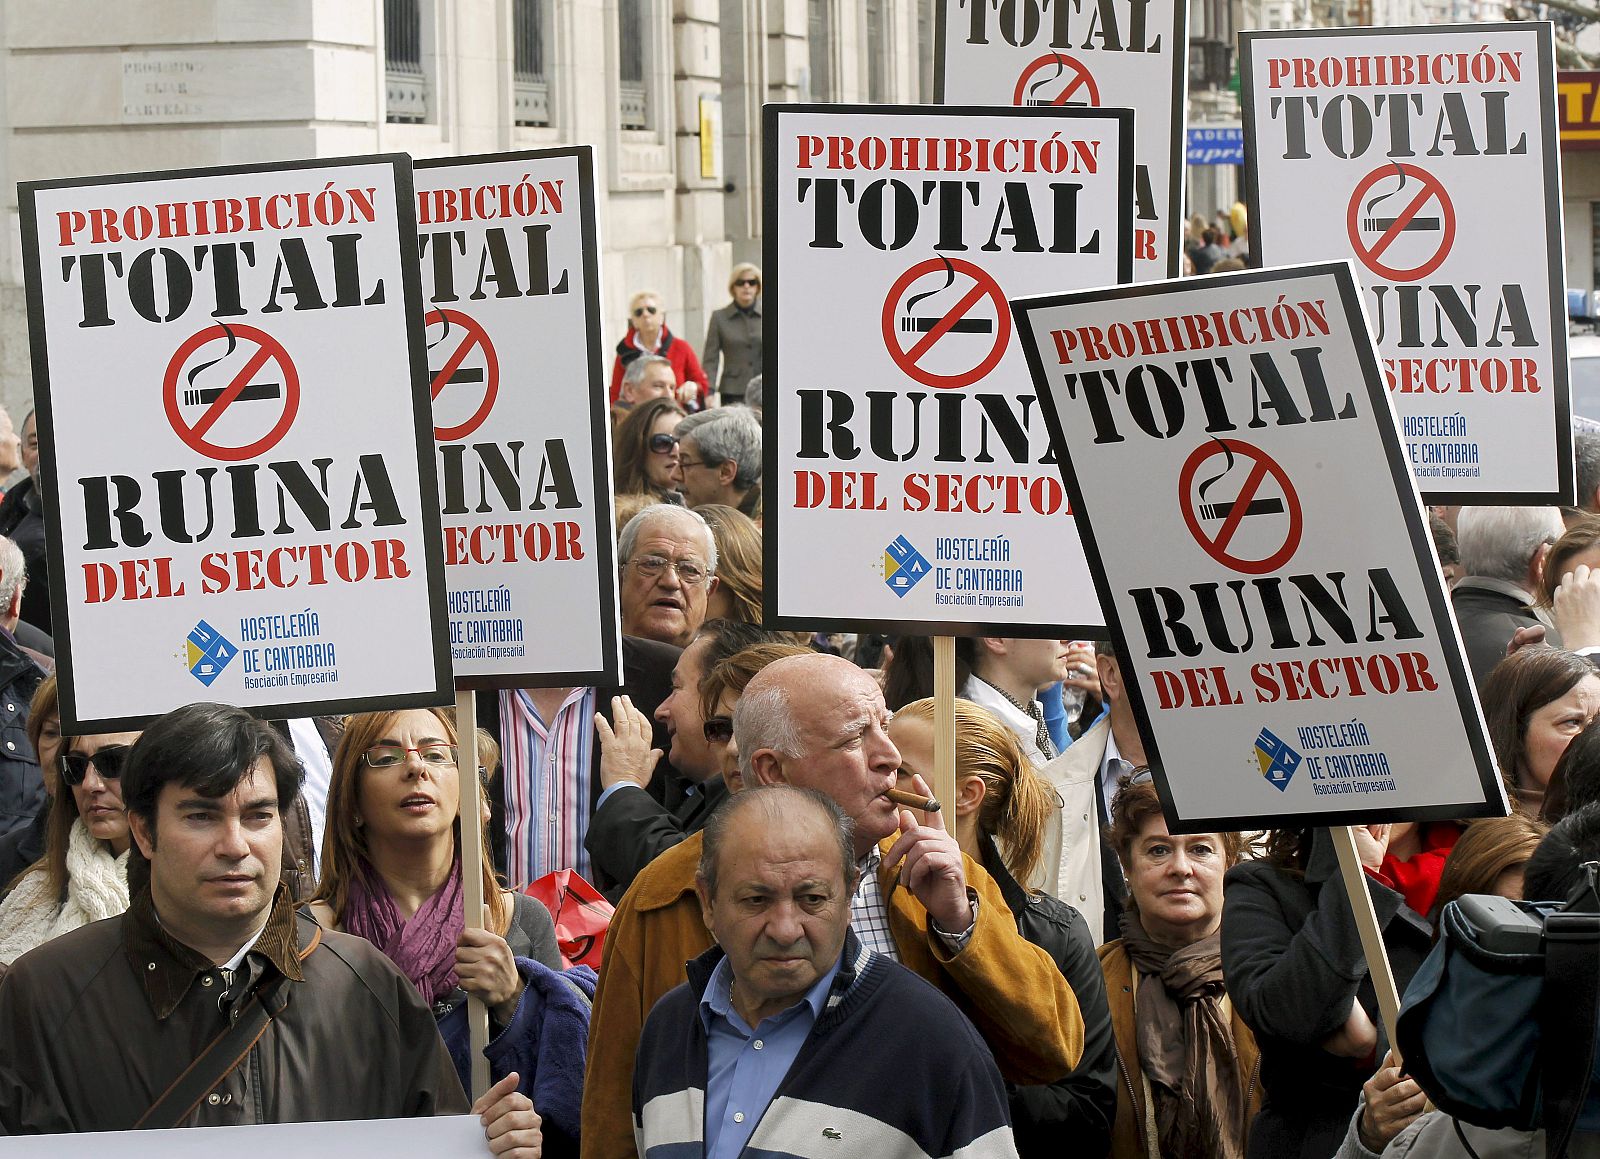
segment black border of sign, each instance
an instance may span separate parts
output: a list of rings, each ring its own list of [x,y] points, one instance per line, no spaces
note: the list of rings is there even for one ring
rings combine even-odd
[[[1169,175],[1168,262],[1166,276],[1173,279],[1181,275],[1182,233],[1186,209],[1185,186],[1188,40],[1187,33],[1188,0],[1173,0],[1174,18],[1169,41],[1173,60],[1171,133],[1170,137],[1172,153]],[[952,0],[935,0],[933,64],[933,103],[940,106],[944,105],[946,32],[946,18]]]
[[[770,103],[762,106],[764,310],[769,320],[763,355],[764,399],[778,399],[781,386],[778,371],[779,272],[777,225],[780,152],[775,143],[779,118],[785,114],[892,115],[911,117],[969,116],[1074,119],[1111,119],[1118,123],[1119,171],[1118,276],[1119,283],[1131,280],[1132,264],[1133,111],[1128,109],[1040,109],[1003,106],[945,106]],[[769,497],[764,509],[762,623],[768,629],[785,630],[903,633],[952,636],[1004,635],[1019,638],[1099,638],[1105,631],[1105,625],[1033,624],[781,616],[777,613],[779,505],[776,500],[780,435],[777,401],[768,402],[763,409],[763,493]],[[818,561],[819,575],[808,582],[825,583],[826,561]]]
[[[1176,808],[1141,686],[1138,680],[1124,680],[1169,826],[1176,833],[1500,816],[1501,780],[1481,722],[1475,690],[1442,582],[1426,585],[1434,630],[1439,636],[1445,664],[1456,689],[1458,705],[1484,793],[1482,801],[1423,806],[1263,814],[1252,816],[1183,818]],[[1093,302],[1186,293],[1208,285],[1235,286],[1332,275],[1338,281],[1340,301],[1357,348],[1368,399],[1376,417],[1393,411],[1361,305],[1352,266],[1347,260],[1106,289],[1017,299],[1011,304],[1049,431],[1061,449],[1066,447],[1047,372],[1028,317],[1032,311]],[[1061,454],[1060,467],[1116,651],[1124,665],[1142,672],[1133,657],[1078,481],[1069,456]],[[1397,494],[1416,562],[1424,577],[1439,572],[1421,503],[1406,503],[1403,496],[1414,487],[1396,424],[1377,421],[1376,425]]]
[[[394,695],[277,702],[246,707],[246,712],[265,720],[444,705],[454,702],[443,575],[442,535],[438,513],[438,486],[434,461],[428,367],[422,319],[415,197],[409,156],[401,152],[55,179],[19,183],[18,192],[37,432],[40,440],[40,473],[46,484],[45,513],[53,631],[66,662],[57,666],[62,731],[79,734],[135,730],[162,714],[81,719],[77,714],[61,525],[60,494],[54,462],[55,441],[36,216],[36,193],[45,190],[355,166],[387,166],[393,177],[401,255],[401,279],[411,377],[411,392],[422,502],[420,512],[426,581],[437,598],[430,599],[428,634],[433,650],[435,690]],[[195,701],[206,701],[205,688]]]
[[[1540,93],[1540,140],[1542,152],[1547,267],[1554,276],[1549,292],[1556,419],[1555,445],[1558,475],[1565,488],[1552,491],[1451,491],[1418,486],[1425,504],[1528,505],[1573,504],[1576,489],[1564,276],[1565,272],[1562,202],[1562,171],[1559,153],[1552,23],[1545,21],[1524,21],[1504,23],[1275,31],[1256,30],[1239,33],[1240,102],[1245,154],[1244,192],[1251,228],[1250,266],[1263,266],[1259,207],[1260,197],[1253,80],[1253,46],[1266,41],[1408,35],[1460,35],[1481,42],[1485,36],[1507,33],[1534,33],[1536,40]]]
[[[592,472],[595,501],[595,541],[590,545],[597,560],[602,592],[601,647],[612,668],[455,678],[457,689],[484,690],[515,688],[579,686],[613,687],[623,683],[618,582],[614,538],[615,509],[611,473],[610,421],[608,412],[606,371],[601,348],[603,322],[600,310],[598,261],[599,247],[592,145],[576,145],[488,154],[431,158],[413,161],[416,169],[516,161],[572,158],[577,161],[581,185],[579,203],[587,326]],[[424,315],[433,303],[424,301]]]

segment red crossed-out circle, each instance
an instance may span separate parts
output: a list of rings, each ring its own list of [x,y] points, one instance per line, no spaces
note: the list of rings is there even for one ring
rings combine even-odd
[[[1297,550],[1303,531],[1303,514],[1297,494],[1286,472],[1263,450],[1243,441],[1214,439],[1197,448],[1185,462],[1180,472],[1178,490],[1180,509],[1189,531],[1203,550],[1216,561],[1231,569],[1252,575],[1266,574],[1283,566]],[[1228,549],[1251,501],[1255,499],[1269,474],[1281,486],[1287,517],[1287,526],[1283,545],[1264,558],[1248,559],[1232,554]],[[1232,500],[1232,509],[1213,534],[1201,526],[1193,480],[1200,468],[1216,457],[1227,458],[1230,451],[1250,464],[1247,477]]]
[[[1052,52],[1040,57],[1028,65],[1021,73],[1014,89],[1013,106],[1027,105],[1029,89],[1037,85],[1045,84],[1059,77],[1064,83],[1058,95],[1048,101],[1038,103],[1060,106],[1075,102],[1098,108],[1100,101],[1097,85],[1089,69],[1075,58],[1064,54]],[[1080,96],[1079,89],[1086,91]]]
[[[1375,169],[1360,181],[1351,195],[1347,211],[1347,231],[1357,259],[1372,272],[1391,281],[1410,282],[1430,275],[1442,264],[1450,252],[1456,232],[1456,215],[1450,198],[1439,178],[1418,166],[1393,162]],[[1417,264],[1410,266],[1393,265],[1382,259],[1396,240],[1423,209],[1436,201],[1440,220],[1437,250]],[[1404,177],[1396,195],[1385,199],[1385,203],[1395,205],[1398,213],[1379,219],[1367,211],[1368,194],[1379,181]]]
[[[424,321],[427,328],[443,323],[447,332],[458,327],[464,332],[460,342],[431,379],[431,396],[435,401],[468,357],[480,349],[484,364],[484,395],[476,410],[465,420],[455,426],[434,428],[436,442],[447,442],[467,437],[479,428],[488,417],[497,396],[499,381],[498,357],[486,331],[480,323],[461,311],[441,308],[426,314]],[[447,335],[441,335],[438,343],[443,343]]]
[[[281,343],[260,329],[242,324],[217,323],[194,334],[181,345],[170,360],[163,379],[163,404],[168,420],[180,440],[196,452],[219,461],[238,462],[260,455],[280,442],[296,418],[300,396],[300,383],[295,366]],[[273,424],[255,440],[237,447],[209,440],[208,433],[269,363],[274,363],[283,378],[281,413]],[[180,407],[179,381],[191,357],[212,342],[229,342],[239,347],[254,347],[242,368],[210,402],[192,424]]]
[[[881,319],[882,332],[890,358],[911,378],[922,385],[942,389],[959,389],[973,384],[993,370],[1005,353],[1011,334],[1011,318],[1004,291],[986,271],[968,261],[938,257],[916,264],[897,279],[886,296]],[[970,369],[952,374],[942,374],[922,367],[919,360],[986,297],[991,301],[996,312],[993,344]],[[897,312],[910,287],[923,277],[938,273],[964,274],[974,281],[955,303],[909,346],[902,347],[895,328]]]

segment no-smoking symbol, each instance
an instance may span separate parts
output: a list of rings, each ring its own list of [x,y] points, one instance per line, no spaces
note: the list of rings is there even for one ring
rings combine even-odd
[[[967,387],[991,372],[1003,357],[1011,336],[1011,319],[1004,291],[988,273],[969,261],[937,257],[915,265],[896,280],[885,299],[880,325],[888,353],[899,368],[917,383],[934,388],[955,389]]]
[[[1243,441],[1214,439],[1193,451],[1179,472],[1178,499],[1185,524],[1201,548],[1216,561],[1233,570],[1254,576],[1280,569],[1296,552],[1304,530],[1301,503],[1286,471],[1263,450]]]
[[[1074,57],[1052,52],[1033,61],[1022,70],[1014,90],[1013,105],[1020,107],[1083,105],[1098,107],[1100,100],[1097,86],[1089,69]]]
[[[284,347],[273,337],[250,325],[219,323],[197,332],[181,345],[170,360],[163,381],[163,403],[167,418],[177,436],[194,451],[219,461],[238,462],[263,454],[279,443],[294,422],[301,394],[297,370]]]
[[[497,396],[499,377],[498,359],[488,335],[482,325],[465,313],[441,308],[428,313],[424,319],[429,335],[431,391],[436,442],[448,442],[465,438],[478,429],[488,417]]]
[[[1394,162],[1374,170],[1360,181],[1350,197],[1347,213],[1347,232],[1357,258],[1372,272],[1391,281],[1408,282],[1421,279],[1435,272],[1449,254],[1456,232],[1455,209],[1440,179],[1418,166]]]

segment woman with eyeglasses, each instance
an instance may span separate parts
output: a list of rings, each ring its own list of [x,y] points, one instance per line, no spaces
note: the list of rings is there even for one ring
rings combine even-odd
[[[628,301],[629,330],[617,345],[611,380],[609,401],[614,404],[620,399],[623,372],[627,364],[642,353],[651,353],[667,359],[673,366],[679,390],[679,402],[689,410],[700,410],[710,404],[710,394],[707,377],[695,352],[687,342],[673,334],[666,325],[661,296],[653,290],[636,292]]]
[[[762,371],[762,354],[761,271],[754,263],[738,263],[730,273],[729,290],[733,301],[712,314],[703,348],[705,368],[710,378],[717,381],[716,391],[722,405],[744,403],[748,380]],[[719,362],[725,361],[718,380]]]
[[[441,708],[352,715],[333,756],[320,879],[310,910],[322,925],[364,937],[391,958],[430,1004],[464,1086],[470,1086],[470,1047],[466,997],[482,999],[490,1014],[490,1041],[486,1050],[493,1082],[516,1070],[523,1093],[534,1096],[540,1026],[539,998],[529,998],[529,986],[542,978],[534,963],[553,971],[562,966],[551,917],[540,902],[501,888],[494,874],[487,835],[487,814],[467,821],[467,839],[480,842],[486,929],[466,929],[462,880],[459,752],[454,714]]]
[[[1035,772],[1014,733],[990,712],[966,699],[955,700],[957,799],[942,808],[963,852],[988,872],[1000,889],[1022,937],[1049,952],[1076,995],[1084,1023],[1084,1048],[1079,1064],[1066,1078],[1049,1085],[1008,1087],[1016,1147],[1023,1159],[1051,1159],[1064,1153],[1063,1140],[1070,1137],[1075,1154],[1104,1155],[1117,1109],[1114,1044],[1100,967],[1086,921],[1069,904],[1026,888],[1042,856],[1046,824],[1059,805],[1052,788]],[[931,783],[934,758],[934,699],[924,697],[896,710],[887,732],[902,756],[900,787],[911,791],[913,774]]]
[[[120,774],[128,753],[139,732],[91,735],[73,738],[57,761],[58,786],[49,809],[43,857],[24,873],[0,907],[0,966],[9,966],[16,958],[48,940],[95,921],[121,914],[128,906],[127,862],[131,839],[121,793]]]
[[[636,404],[617,428],[614,438],[613,457],[614,492],[618,496],[647,495],[658,501],[682,505],[683,499],[677,485],[681,482],[678,441],[673,432],[685,414],[684,410],[670,399],[656,398]]]

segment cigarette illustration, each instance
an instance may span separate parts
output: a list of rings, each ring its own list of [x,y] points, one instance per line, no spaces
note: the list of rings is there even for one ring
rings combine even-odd
[[[1443,227],[1442,219],[1437,216],[1415,216],[1399,228],[1401,232],[1440,232]],[[1397,160],[1394,165],[1399,181],[1397,188],[1370,199],[1364,207],[1369,216],[1378,204],[1403,192],[1408,181],[1408,175]],[[1361,223],[1363,230],[1385,232],[1394,227],[1399,218],[1389,217],[1365,216]]]
[[[929,333],[943,320],[938,317],[917,317],[912,314],[913,308],[926,299],[951,288],[955,280],[955,270],[945,255],[938,255],[945,265],[946,275],[944,284],[935,288],[909,297],[903,307],[904,312],[900,320],[900,330],[909,333]],[[946,332],[987,334],[994,333],[995,320],[984,318],[963,318],[955,321],[946,328]]]
[[[280,398],[282,390],[282,383],[249,384],[235,396],[235,401],[245,401]],[[185,405],[209,404],[216,401],[224,392],[224,388],[202,388],[200,389],[189,389],[184,392],[183,401]]]
[[[1251,500],[1244,505],[1243,516],[1284,513],[1285,508],[1281,499],[1272,497]],[[1231,516],[1238,506],[1237,500],[1214,503],[1199,503],[1196,509],[1200,517],[1206,519],[1225,519]]]

